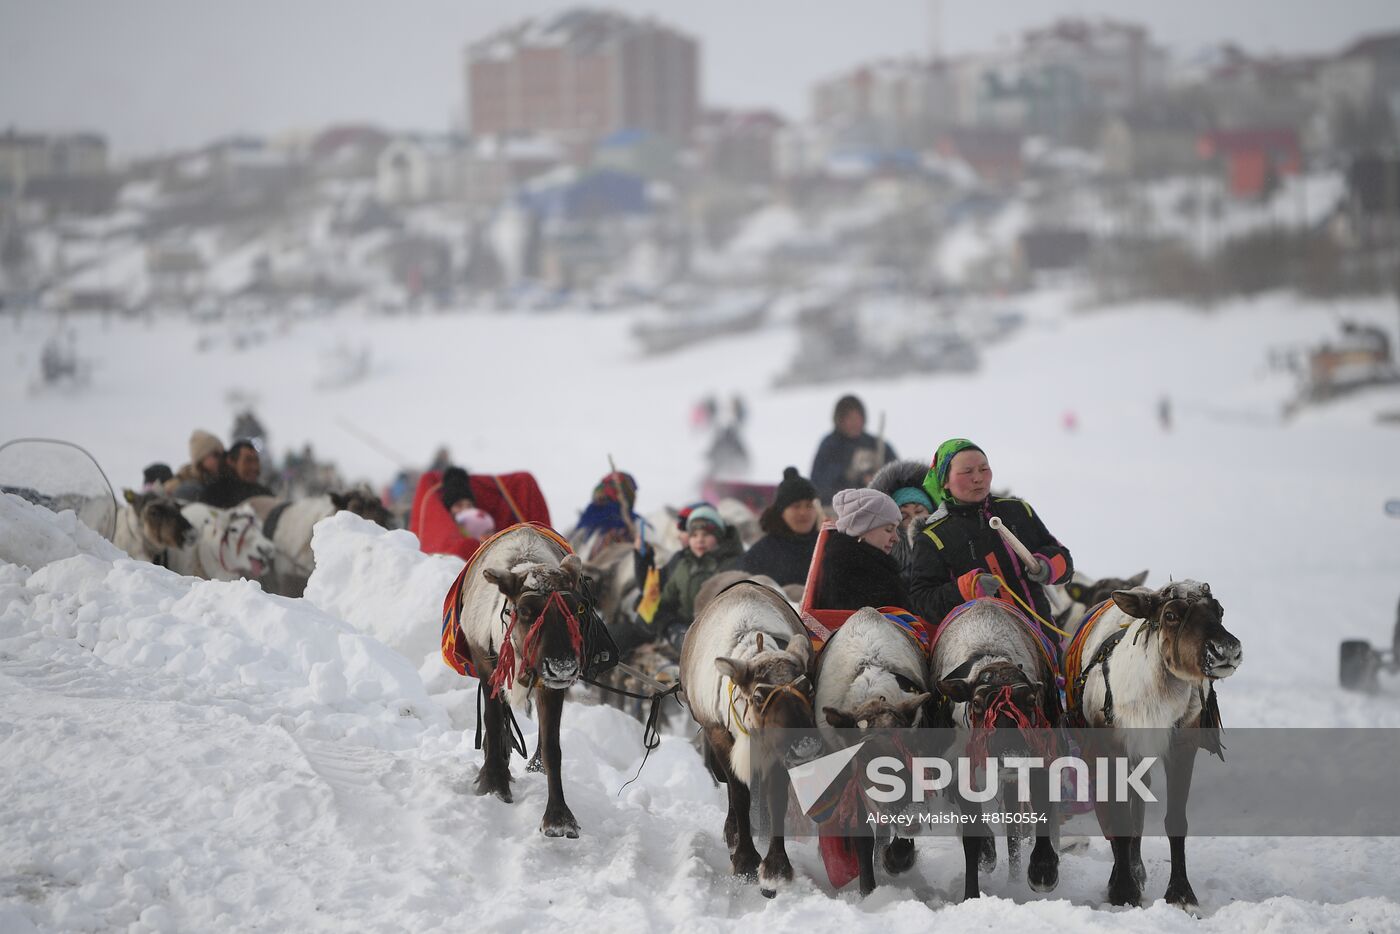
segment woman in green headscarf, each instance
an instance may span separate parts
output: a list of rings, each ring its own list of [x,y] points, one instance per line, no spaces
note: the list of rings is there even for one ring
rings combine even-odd
[[[1065,583],[1074,574],[1070,552],[1052,536],[1027,502],[1013,497],[996,497],[991,494],[992,471],[983,449],[966,438],[954,438],[940,445],[924,481],[924,488],[937,507],[915,539],[910,590],[911,608],[930,623],[937,623],[953,609],[974,597],[999,595],[1018,598],[1045,620],[1051,620],[1051,607],[1041,585]],[[1036,556],[1035,565],[1027,566],[988,524],[994,515]]]

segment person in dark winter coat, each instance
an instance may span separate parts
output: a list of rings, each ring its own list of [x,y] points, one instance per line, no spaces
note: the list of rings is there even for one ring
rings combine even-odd
[[[805,584],[817,540],[820,512],[816,502],[817,492],[811,482],[800,476],[795,467],[787,467],[774,501],[760,517],[760,527],[765,533],[733,567],[753,575],[765,574],[777,581],[780,586]]]
[[[912,557],[915,536],[922,530],[926,519],[933,511],[933,502],[923,488],[923,480],[929,470],[923,463],[911,460],[899,460],[887,464],[876,473],[869,485],[870,489],[877,490],[891,497],[899,508],[901,515],[899,534],[891,554],[899,565],[907,587],[912,575]]]
[[[661,590],[660,605],[651,625],[658,638],[664,638],[678,645],[694,619],[695,598],[706,581],[721,571],[726,570],[743,551],[736,529],[727,524],[714,507],[704,504],[692,509],[686,523],[687,543]]]
[[[1074,572],[1070,553],[1048,530],[1027,502],[1014,497],[996,497],[991,494],[992,472],[982,449],[966,439],[951,439],[940,446],[923,486],[938,507],[915,538],[909,608],[933,625],[960,604],[978,596],[998,596],[1004,584],[1011,602],[1022,601],[1044,620],[1051,619],[1051,608],[1042,586],[1068,582]],[[1037,559],[1033,567],[1027,567],[988,524],[995,515]]]
[[[824,548],[819,590],[813,605],[822,609],[855,610],[865,607],[907,607],[908,593],[899,565],[889,552],[899,537],[900,510],[889,496],[874,489],[849,489],[838,492],[832,501],[837,513],[836,529],[828,533]]]
[[[198,495],[198,501],[220,509],[232,508],[255,496],[274,496],[271,490],[257,481],[261,471],[260,456],[251,442],[247,440],[240,440],[230,447],[224,459],[217,477],[205,485]]]
[[[833,414],[834,430],[822,440],[815,456],[811,473],[813,483],[823,504],[830,503],[836,492],[842,489],[865,486],[880,467],[896,459],[894,447],[865,432],[866,416],[863,404],[856,396],[848,395],[838,400]]]

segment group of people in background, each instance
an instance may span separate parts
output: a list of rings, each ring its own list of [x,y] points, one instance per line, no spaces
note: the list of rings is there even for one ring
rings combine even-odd
[[[143,474],[143,492],[158,492],[182,501],[199,502],[222,509],[232,508],[255,496],[273,496],[273,491],[261,482],[263,468],[260,452],[250,439],[240,439],[226,449],[218,437],[201,429],[195,429],[189,440],[189,462],[173,472],[167,464],[159,462],[148,465]]]
[[[808,480],[795,466],[786,468],[757,524],[763,535],[746,548],[739,529],[711,502],[695,502],[678,511],[675,521],[682,547],[660,566],[643,520],[634,510],[639,486],[631,474],[614,469],[597,483],[568,540],[586,558],[615,545],[632,549],[638,593],[631,620],[632,637],[622,641],[666,641],[677,645],[695,616],[697,597],[707,581],[725,570],[769,578],[784,588],[800,588],[807,582],[823,519],[835,519],[824,549],[819,592],[810,596],[812,606],[835,610],[898,606],[934,623],[969,598],[1000,595],[1042,618],[1051,615],[1043,587],[1068,581],[1073,572],[1071,555],[1024,500],[993,493],[991,466],[985,450],[966,438],[949,439],[938,447],[930,462],[900,460],[884,434],[870,435],[863,403],[849,394],[835,404],[832,431],[820,441]],[[517,521],[551,522],[546,504],[531,474],[478,477],[453,464],[444,449],[417,481],[410,524],[426,552],[453,554],[468,560],[486,538]],[[244,438],[226,448],[214,434],[196,429],[189,438],[189,461],[177,471],[156,463],[145,470],[145,489],[228,509],[252,497],[274,495],[262,481],[263,467],[258,447]],[[1035,562],[1024,562],[989,524],[995,516],[1032,552]]]

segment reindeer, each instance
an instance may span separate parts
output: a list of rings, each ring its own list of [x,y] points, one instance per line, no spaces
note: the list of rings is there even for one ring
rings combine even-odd
[[[190,548],[194,545],[197,534],[191,523],[181,513],[179,503],[154,493],[138,494],[127,488],[124,492],[124,502],[119,510],[113,543],[133,558],[169,567],[169,552]]]
[[[927,660],[923,647],[873,607],[858,610],[831,637],[823,649],[818,664],[816,702],[826,721],[821,727],[828,749],[843,747],[838,729],[862,731],[905,729],[930,724],[933,713],[925,709],[930,701]],[[881,853],[885,870],[893,876],[912,868],[916,856],[912,839],[894,836]],[[874,869],[875,835],[857,834],[855,847],[860,867],[859,889],[864,897],[876,888]],[[876,751],[858,754],[860,763],[889,752],[879,743]],[[852,828],[836,828],[847,833]]]
[[[764,796],[772,824],[769,849],[761,864],[752,839],[749,810],[755,758],[792,765],[812,759],[821,752],[821,742],[813,736],[778,744],[774,732],[783,729],[814,729],[811,645],[799,617],[783,597],[760,584],[741,583],[718,595],[688,630],[682,649],[681,674],[692,716],[701,729],[705,760],[715,778],[727,785],[729,806],[724,829],[734,874],[751,882],[756,878],[764,895],[772,898],[779,887],[794,877],[782,834],[788,799],[788,777],[781,768],[765,768],[759,793]]]
[[[113,542],[133,557],[166,567],[180,574],[211,580],[260,579],[270,570],[275,546],[263,535],[255,510],[247,503],[226,511],[199,503],[181,504],[154,493],[136,494],[127,489],[123,506],[119,512]]]
[[[939,726],[956,728],[963,736],[954,745],[968,748],[975,760],[977,743],[985,743],[989,754],[1029,755],[1026,740],[1046,739],[1049,728],[1059,724],[1056,676],[1029,623],[1000,599],[980,598],[955,611],[943,622],[932,650],[931,672],[940,692],[947,700]],[[1057,886],[1059,857],[1051,841],[1052,826],[1047,822],[1038,825],[1027,873],[1028,882],[1035,891],[1051,891]],[[979,869],[990,872],[996,864],[994,840],[987,834],[964,833],[965,898],[979,898]],[[1031,770],[1031,796],[1034,812],[1056,818],[1050,811],[1048,768]],[[1008,870],[1014,877],[1019,867],[1019,839],[1016,826],[1007,824]],[[957,797],[962,812],[980,816],[981,805]]]
[[[548,798],[540,828],[545,837],[579,837],[579,825],[563,797],[560,725],[566,692],[584,672],[586,653],[578,614],[586,612],[582,595],[582,563],[558,538],[535,526],[523,525],[509,529],[487,542],[477,554],[459,594],[457,606],[469,656],[482,681],[485,698],[482,718],[484,730],[483,763],[476,781],[477,795],[493,795],[508,803],[513,801],[509,766],[510,744],[507,704],[523,710],[532,693],[538,710],[540,755],[548,786]]]
[[[1142,587],[1112,593],[1113,604],[1082,625],[1066,652],[1065,675],[1070,719],[1087,727],[1113,730],[1109,756],[1125,755],[1130,769],[1152,754],[1164,760],[1167,783],[1166,828],[1170,844],[1171,870],[1165,897],[1168,902],[1193,912],[1199,904],[1186,874],[1184,841],[1188,826],[1185,811],[1198,747],[1221,754],[1218,738],[1219,719],[1213,683],[1234,673],[1242,662],[1242,643],[1222,626],[1223,609],[1206,584],[1184,579],[1155,590]],[[1139,905],[1147,875],[1141,859],[1141,837],[1146,808],[1141,801],[1098,805],[1099,823],[1111,841],[1114,859],[1107,895],[1113,905]],[[1109,833],[1127,826],[1135,831],[1129,835]]]
[[[274,543],[273,578],[276,592],[286,596],[302,597],[315,564],[311,543],[314,526],[321,520],[346,510],[388,529],[392,523],[391,515],[380,499],[368,490],[352,489],[343,493],[331,493],[278,503],[271,497],[253,497],[246,502],[257,512],[266,534]]]
[[[188,503],[180,508],[180,513],[194,528],[196,539],[192,546],[170,551],[168,567],[178,573],[208,580],[232,581],[242,578],[257,580],[270,570],[275,549],[272,542],[263,535],[255,511],[247,504],[225,510],[198,503]]]

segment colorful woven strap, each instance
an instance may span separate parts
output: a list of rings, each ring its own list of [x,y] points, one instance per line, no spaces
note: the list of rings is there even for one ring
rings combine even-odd
[[[477,670],[468,653],[466,640],[461,628],[460,619],[461,608],[460,599],[462,588],[475,568],[479,559],[498,538],[510,532],[523,527],[532,528],[562,548],[566,555],[574,553],[567,541],[556,531],[543,523],[525,522],[510,526],[494,534],[484,541],[460,573],[448,591],[444,600],[441,642],[444,661],[459,674],[478,678]]]

